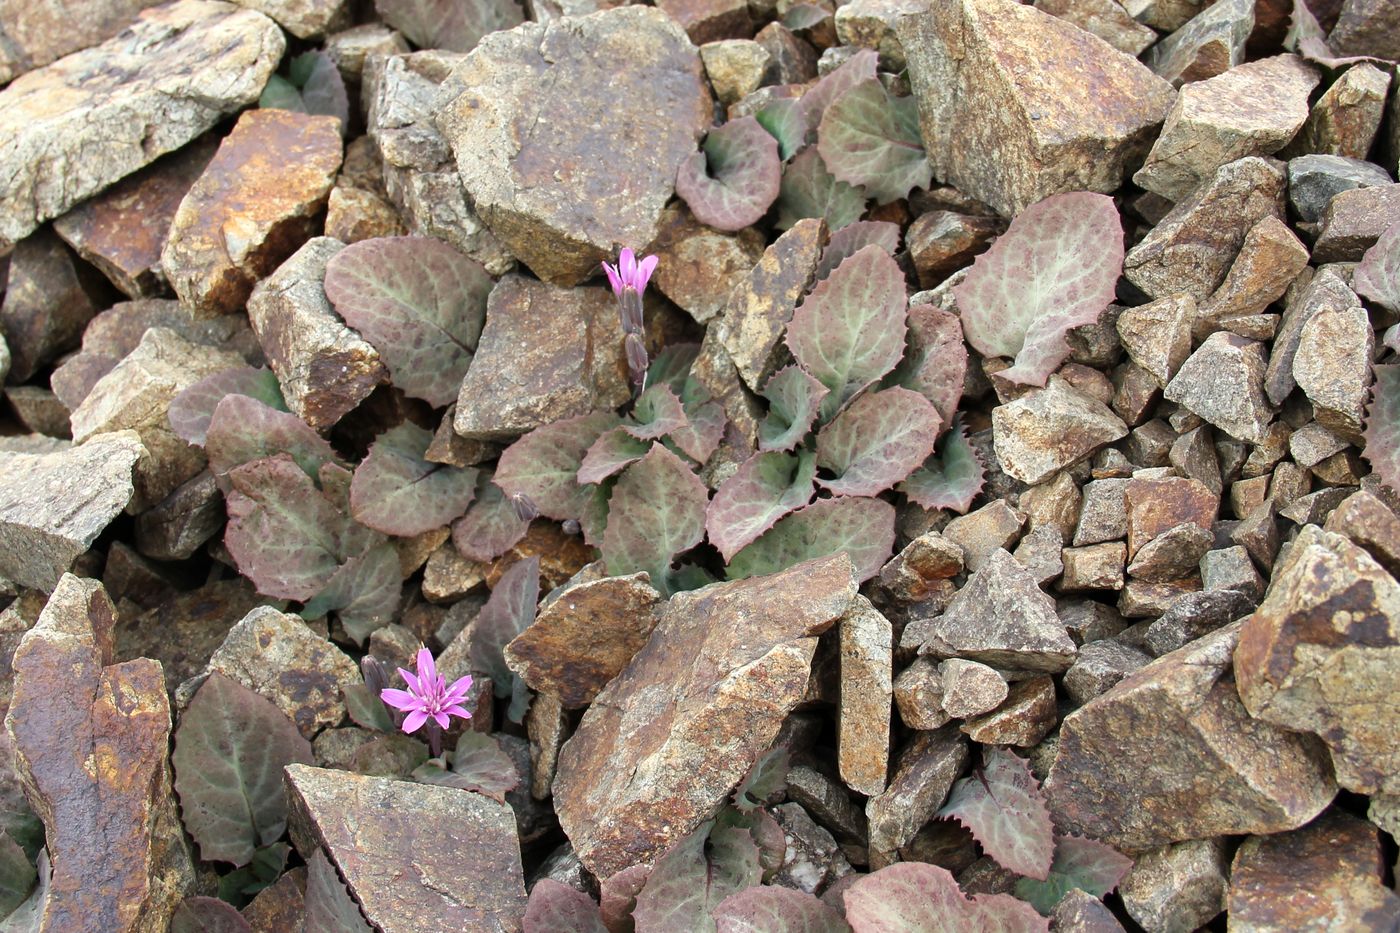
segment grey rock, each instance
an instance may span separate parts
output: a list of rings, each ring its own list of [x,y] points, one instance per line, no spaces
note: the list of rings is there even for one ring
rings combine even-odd
[[[336,65],[344,81],[351,86],[359,86],[370,59],[377,56],[390,56],[406,54],[411,50],[408,43],[400,33],[382,23],[371,22],[338,31],[326,36],[324,52]]]
[[[1144,305],[1125,309],[1118,317],[1116,327],[1123,347],[1131,359],[1154,378],[1164,388],[1191,353],[1192,326],[1197,314],[1197,304],[1189,295],[1179,294],[1165,297]]]
[[[1082,645],[1075,663],[1064,673],[1063,684],[1065,691],[1077,705],[1082,705],[1104,693],[1126,677],[1151,661],[1151,656],[1132,647],[1109,638],[1095,641]]]
[[[6,40],[0,51],[0,84],[4,84],[24,73],[51,63],[69,54],[98,44],[122,31],[145,8],[157,5],[157,0],[100,0],[84,3],[80,15],[72,15],[72,10],[41,0],[13,0],[0,9],[0,33]]]
[[[1205,635],[1249,614],[1255,607],[1255,600],[1250,594],[1237,590],[1217,590],[1185,593],[1172,600],[1161,615],[1149,624],[1143,636],[1143,645],[1156,656],[1160,657],[1178,649]]]
[[[1065,548],[1062,552],[1063,570],[1058,588],[1064,592],[1077,592],[1101,590],[1121,590],[1124,585],[1124,569],[1127,553],[1126,543],[1115,541],[1082,547]]]
[[[1149,933],[1190,933],[1204,926],[1225,909],[1229,883],[1226,839],[1217,837],[1178,843],[1153,849],[1140,855],[1119,886],[1119,894],[1128,913]]]
[[[349,25],[352,13],[350,0],[235,0],[239,5],[265,14],[288,32],[300,39],[318,39],[329,32]]]
[[[969,755],[967,740],[954,728],[950,726],[939,730],[918,732],[900,754],[893,778],[885,791],[867,802],[866,813],[869,824],[869,847],[870,869],[875,870],[897,860],[897,850],[908,843],[922,826],[929,821],[945,801],[953,783],[960,775]]]
[[[1273,415],[1263,390],[1267,361],[1263,345],[1225,332],[1215,332],[1189,358],[1165,390],[1165,396],[1237,439],[1252,443],[1261,443]]]
[[[1217,0],[1152,48],[1146,60],[1154,72],[1174,85],[1206,79],[1222,74],[1244,61],[1246,43],[1255,24],[1255,10],[1253,0]]]
[[[1002,469],[1011,477],[1027,484],[1041,483],[1055,473],[1083,460],[1105,445],[1126,436],[1128,427],[1103,403],[1081,392],[1060,376],[1051,375],[1045,389],[1032,390],[1020,399],[993,409],[992,416],[995,452]]]
[[[1400,218],[1400,183],[1356,188],[1338,193],[1330,201],[1322,216],[1312,258],[1315,263],[1346,262],[1357,262],[1388,227]]]
[[[1075,546],[1091,545],[1125,538],[1127,534],[1127,519],[1124,496],[1129,479],[1124,478],[1096,479],[1086,484],[1083,491],[1084,500],[1073,540]]]
[[[1383,168],[1373,163],[1332,154],[1306,154],[1289,160],[1287,165],[1289,202],[1303,222],[1314,223],[1320,220],[1333,197],[1343,191],[1361,187],[1371,187],[1391,184],[1395,181]]]
[[[1078,888],[1071,888],[1057,904],[1051,916],[1052,928],[1058,933],[1120,933],[1124,928],[1110,909],[1099,899]]]
[[[788,772],[787,795],[842,841],[865,845],[868,831],[865,813],[853,803],[845,788],[835,780],[809,766],[797,765]]]
[[[817,894],[841,877],[850,874],[852,869],[836,840],[827,830],[818,825],[799,803],[789,802],[772,808],[772,814],[783,831],[785,844],[784,861],[768,883],[803,891],[810,894]]]
[[[1318,308],[1306,318],[1300,330],[1292,366],[1294,379],[1313,405],[1317,421],[1340,437],[1355,443],[1362,443],[1362,431],[1371,380],[1371,364],[1375,340],[1368,313],[1353,293],[1349,302],[1344,300],[1349,291],[1342,294],[1343,301]]]
[[[1264,584],[1246,548],[1238,544],[1231,547],[1212,549],[1201,558],[1200,568],[1204,591],[1237,590],[1256,600],[1263,597]]]
[[[1139,548],[1127,568],[1128,575],[1151,582],[1166,582],[1188,576],[1196,570],[1201,560],[1210,549],[1215,540],[1212,532],[1192,523],[1183,523],[1162,533]]]
[[[853,0],[837,8],[834,19],[837,38],[841,45],[872,49],[879,53],[882,69],[897,73],[906,67],[906,57],[896,30],[898,20],[902,14],[920,12],[925,6],[918,0]]]
[[[729,106],[758,89],[771,65],[772,57],[765,48],[752,39],[721,39],[700,46],[702,62],[716,97],[722,105]]]

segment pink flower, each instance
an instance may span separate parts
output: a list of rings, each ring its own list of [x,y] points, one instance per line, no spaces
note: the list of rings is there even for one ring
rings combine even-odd
[[[622,298],[625,289],[631,288],[639,295],[644,291],[659,261],[658,257],[654,255],[646,257],[638,262],[631,248],[624,248],[620,252],[616,266],[604,262],[602,264],[616,297]]]
[[[409,689],[403,690],[388,688],[381,690],[380,696],[385,703],[407,714],[402,726],[404,733],[414,733],[431,717],[440,728],[447,729],[452,715],[467,719],[473,715],[461,705],[466,699],[473,680],[470,675],[462,677],[449,686],[437,672],[431,652],[423,647],[417,654],[417,676],[402,668],[398,669]]]

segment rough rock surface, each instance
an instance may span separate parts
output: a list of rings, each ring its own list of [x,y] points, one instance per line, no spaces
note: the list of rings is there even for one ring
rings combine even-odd
[[[438,114],[438,126],[453,148],[465,188],[485,224],[513,254],[546,282],[571,286],[595,274],[620,245],[642,245],[653,241],[677,172],[710,123],[711,102],[698,52],[678,24],[660,10],[625,6],[569,23],[531,23],[489,35],[455,69],[449,83],[459,94]],[[619,96],[613,89],[624,80],[629,93]]]
[[[1135,58],[1159,39],[1156,32],[1133,19],[1117,0],[1036,0],[1035,7],[1072,23],[1103,40],[1119,51]]]
[[[215,580],[193,590],[177,593],[145,612],[122,614],[116,629],[116,657],[123,660],[144,657],[160,661],[168,689],[173,693],[181,684],[202,672],[213,654],[224,641],[231,623],[244,617],[257,606],[267,603],[268,599],[255,593],[251,585],[242,579]]]
[[[1052,374],[1044,390],[1033,390],[1021,398],[992,410],[995,454],[1002,468],[1009,476],[1028,484],[1042,483],[1058,472],[1088,457],[1105,445],[1123,437],[1128,433],[1126,425],[1107,405],[1077,389],[1061,376]]]
[[[1333,197],[1344,190],[1390,184],[1395,180],[1384,169],[1373,163],[1328,154],[1309,154],[1290,159],[1288,163],[1288,199],[1303,222],[1314,223],[1318,221]]]
[[[212,0],[184,0],[146,13],[127,30],[107,42],[20,77],[0,93],[0,248],[21,239],[47,219],[59,216],[116,181],[196,138],[228,113],[255,102],[286,48],[282,32],[266,16]]]
[[[0,84],[4,84],[24,73],[51,63],[67,55],[99,44],[125,29],[141,10],[158,4],[157,0],[89,0],[83,4],[79,15],[71,15],[73,11],[65,5],[43,2],[17,2],[13,0],[0,8],[0,35],[6,39],[0,49]]]
[[[892,632],[890,622],[864,596],[857,596],[836,626],[840,657],[840,705],[838,715],[838,765],[843,781],[852,789],[867,796],[875,796],[885,789],[889,754],[892,701]]]
[[[0,310],[0,328],[8,347],[9,365],[8,381],[18,383],[29,380],[41,369],[78,343],[85,327],[105,302],[107,291],[101,279],[75,257],[72,251],[47,228],[20,242],[12,254]]]
[[[301,39],[319,38],[329,31],[342,28],[350,23],[352,13],[350,0],[235,0],[240,6],[256,10],[270,17],[291,34]]]
[[[1151,933],[1200,929],[1225,909],[1229,885],[1227,847],[1224,839],[1220,837],[1183,842],[1154,849],[1141,855],[1119,885],[1119,893],[1130,916]]]
[[[683,205],[673,205],[663,213],[659,236],[645,252],[660,257],[652,281],[655,288],[692,316],[697,323],[704,324],[724,311],[731,292],[748,275],[764,254],[762,238],[747,230],[734,234],[723,234],[698,222]]]
[[[1313,405],[1316,421],[1343,439],[1356,443],[1363,442],[1362,430],[1366,407],[1370,399],[1371,363],[1375,346],[1375,337],[1366,308],[1349,292],[1351,300],[1343,304],[1320,307],[1304,321],[1300,330],[1292,367],[1294,379]]]
[[[1273,417],[1264,389],[1267,362],[1266,351],[1261,343],[1219,330],[1210,336],[1185,362],[1165,391],[1166,398],[1177,403],[1234,438],[1256,444],[1263,442],[1267,428]]]
[[[704,820],[771,743],[785,717],[806,691],[817,636],[843,615],[855,592],[851,563],[844,554],[799,565],[779,574],[711,586],[672,597],[651,638],[623,672],[602,691],[561,753],[553,797],[560,822],[586,867],[603,877],[658,853]]]
[[[1153,47],[1146,60],[1156,74],[1178,86],[1186,82],[1196,82],[1220,75],[1243,61],[1246,42],[1254,26],[1255,3],[1251,0],[1215,0]]]
[[[1384,116],[1385,104],[1391,84],[1391,76],[1371,63],[1362,62],[1344,71],[1313,106],[1307,121],[1290,147],[1291,152],[1325,154],[1364,160],[1374,144]]]
[[[866,815],[868,820],[870,869],[874,870],[896,861],[896,851],[908,843],[942,806],[954,782],[960,775],[969,757],[968,742],[952,725],[936,731],[920,731],[900,753],[893,777],[884,792],[866,802]]]

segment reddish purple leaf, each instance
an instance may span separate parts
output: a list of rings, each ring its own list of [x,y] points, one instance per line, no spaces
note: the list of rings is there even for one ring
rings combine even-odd
[[[675,557],[703,540],[708,493],[704,484],[680,458],[658,443],[643,458],[628,468],[618,481],[612,493],[601,549],[609,575],[619,576],[647,570],[653,586],[664,595],[670,594],[670,568]]]
[[[759,537],[785,515],[806,505],[812,497],[815,464],[811,452],[803,451],[800,455],[772,452],[758,453],[748,459],[718,487],[707,511],[706,528],[710,541],[728,561],[741,549]]]
[[[469,654],[472,670],[481,671],[491,676],[496,697],[501,698],[511,695],[513,674],[504,661],[503,648],[534,621],[539,593],[539,557],[533,556],[513,564],[503,573],[471,627]]]
[[[374,933],[374,929],[365,921],[357,903],[322,850],[318,848],[307,861],[306,904],[304,933]]]
[[[737,827],[712,828],[712,822],[707,822],[664,853],[657,861],[639,894],[633,916],[641,933],[704,933],[715,930],[714,910],[729,896],[758,883],[761,877],[759,853],[748,831]]]
[[[366,526],[390,535],[411,537],[449,524],[464,513],[474,497],[478,471],[429,462],[424,455],[433,438],[432,433],[406,420],[380,435],[371,446],[366,457],[355,470],[350,490],[350,506],[353,517]]]
[[[452,524],[452,540],[458,552],[470,560],[487,563],[502,555],[521,540],[527,532],[530,522],[521,520],[514,506],[501,489],[492,481],[490,471],[483,471],[476,497],[464,516]]]
[[[343,563],[319,594],[303,607],[301,614],[309,620],[334,611],[348,635],[361,646],[372,632],[392,622],[398,611],[402,592],[402,574],[397,549],[380,535],[377,541]]]
[[[609,933],[602,921],[598,906],[591,897],[551,878],[540,878],[532,888],[523,921],[524,933]]]
[[[339,459],[330,444],[296,415],[274,409],[252,397],[241,395],[227,395],[217,404],[208,426],[205,446],[211,470],[226,488],[224,478],[234,467],[279,454],[288,454],[309,475],[314,476],[323,463],[338,463]]]
[[[980,894],[968,899],[961,891],[951,873],[938,866],[917,862],[905,862],[891,865],[858,879],[844,891],[846,918],[856,933],[963,933],[967,931],[996,931],[1000,933],[1048,933],[1049,925],[1031,906],[1005,894]]]
[[[856,221],[836,230],[831,236],[819,260],[816,276],[818,280],[824,279],[845,260],[864,247],[871,245],[879,246],[892,256],[897,252],[900,240],[900,229],[898,224],[885,221]]]
[[[759,450],[789,451],[801,442],[816,420],[822,401],[828,393],[827,388],[797,365],[791,365],[774,374],[764,388],[762,396],[770,402],[768,415],[759,426]]]
[[[928,400],[916,392],[897,387],[860,395],[817,434],[816,441],[817,465],[836,474],[834,479],[819,478],[817,482],[837,495],[877,495],[905,478],[933,452],[940,421],[939,413]]]
[[[1393,222],[1366,252],[1354,270],[1353,281],[1357,294],[1372,303],[1394,314],[1400,313],[1400,222]]]
[[[1395,491],[1400,492],[1400,363],[1374,366],[1375,381],[1372,387],[1372,398],[1367,414],[1363,453],[1382,482]]]
[[[776,140],[751,116],[732,121],[710,131],[701,150],[682,164],[676,179],[676,191],[685,201],[700,222],[721,231],[737,231],[758,221],[777,198],[782,170]]]
[[[838,913],[815,896],[799,890],[775,886],[756,886],[732,895],[721,902],[714,914],[717,933],[850,933],[851,927]]]
[[[632,917],[637,895],[644,885],[651,871],[651,865],[638,864],[629,867],[607,878],[600,881],[600,911],[604,923],[609,933],[633,933],[634,925]]]
[[[484,36],[494,31],[510,29],[524,22],[524,14],[517,0],[375,0],[375,7],[381,18],[420,49],[440,49],[461,53],[470,52]]]
[[[1004,749],[987,745],[984,749],[984,765],[979,771],[958,781],[938,815],[955,819],[969,829],[986,853],[1004,867],[1018,874],[1041,880],[1048,877],[1054,850],[1053,829],[1040,787],[1025,760]]]
[[[895,383],[918,392],[934,404],[942,419],[940,431],[951,424],[962,395],[968,360],[960,319],[956,314],[925,304],[910,306],[908,313],[908,345],[903,360],[891,377]]]
[[[932,169],[923,146],[916,100],[913,96],[892,97],[878,78],[869,78],[851,85],[830,103],[820,122],[817,147],[829,171],[839,180],[862,188],[881,205],[906,197],[916,187],[928,188],[932,177]]]
[[[241,395],[251,397],[279,411],[288,411],[277,377],[269,369],[241,366],[215,373],[189,386],[172,400],[167,413],[172,430],[188,443],[197,446],[204,446],[210,421],[219,402],[228,395]]]
[[[773,99],[754,114],[755,119],[778,141],[780,158],[785,161],[789,159],[807,144],[809,132],[804,108],[799,98],[790,97]]]
[[[985,470],[979,455],[966,436],[965,427],[956,419],[948,431],[944,432],[939,448],[897,488],[913,502],[927,509],[950,509],[964,514],[984,484]]]
[[[1094,840],[1071,835],[1057,835],[1055,839],[1054,858],[1047,879],[1043,881],[1027,878],[1019,879],[1014,890],[1017,896],[1045,915],[1049,915],[1068,891],[1078,887],[1094,897],[1102,897],[1114,890],[1133,864],[1133,860],[1123,855],[1108,845]]]
[[[509,755],[503,751],[495,738],[485,733],[467,730],[458,737],[456,748],[451,753],[451,771],[443,770],[437,761],[429,761],[414,770],[413,777],[419,782],[452,787],[478,793],[504,803],[507,793],[519,786],[520,775]]]
[[[1349,56],[1336,54],[1332,49],[1323,30],[1305,0],[1293,0],[1293,11],[1290,21],[1290,28],[1284,40],[1284,47],[1301,55],[1309,60],[1328,68],[1334,69],[1361,62],[1372,62],[1384,68],[1389,67],[1392,63],[1380,58],[1363,55]]]
[[[716,450],[723,436],[727,419],[723,407],[716,401],[706,401],[698,403],[690,402],[684,405],[688,423],[670,432],[670,438],[679,450],[698,464],[703,465]]]
[[[840,497],[820,500],[786,516],[757,540],[734,555],[728,566],[728,579],[737,579],[779,572],[802,562],[844,551],[848,554],[854,566],[857,581],[862,582],[874,576],[889,558],[895,537],[895,510],[890,504],[879,499],[860,497]]]
[[[300,89],[300,96],[306,112],[310,114],[336,116],[341,122],[342,136],[347,132],[349,124],[349,102],[345,84],[338,67],[324,51],[312,50],[301,54],[292,60],[291,71],[293,81]]]
[[[228,903],[213,897],[196,896],[185,898],[176,909],[170,920],[169,933],[254,933],[253,928],[237,909]]]
[[[1114,298],[1116,283],[1122,271],[1124,253],[1123,232],[1116,207],[1109,196],[1088,192],[1073,192],[1050,196],[1021,212],[988,251],[978,256],[963,282],[953,288],[967,341],[985,356],[1015,357],[1015,364],[1000,377],[1019,383],[1041,386],[1070,353],[1065,334],[1073,327],[1094,322]]]
[[[634,406],[631,425],[625,422],[622,429],[632,437],[641,440],[651,440],[659,438],[685,426],[687,419],[680,400],[672,389],[666,384],[653,384],[640,394]]]
[[[440,407],[455,400],[480,336],[492,282],[482,266],[442,240],[429,237],[406,236],[369,239],[349,245],[330,259],[326,268],[325,292],[341,316],[378,350],[392,376],[393,384],[406,394]]]
[[[588,450],[580,465],[576,478],[580,485],[601,483],[605,479],[618,473],[644,456],[652,446],[648,441],[640,440],[633,436],[623,427],[617,427],[601,435]]]
[[[508,495],[527,495],[542,515],[557,520],[580,519],[589,504],[591,493],[588,487],[578,484],[577,475],[587,451],[601,435],[617,426],[621,420],[615,413],[599,411],[544,425],[519,438],[500,455],[494,480]]]
[[[838,68],[822,78],[801,98],[808,126],[811,131],[816,131],[829,105],[848,89],[864,81],[877,78],[878,53],[870,49],[860,49]]]
[[[777,228],[786,230],[804,218],[823,218],[831,230],[838,230],[857,221],[865,209],[866,195],[863,190],[836,179],[827,168],[817,148],[813,146],[800,152],[783,169],[778,199]]]

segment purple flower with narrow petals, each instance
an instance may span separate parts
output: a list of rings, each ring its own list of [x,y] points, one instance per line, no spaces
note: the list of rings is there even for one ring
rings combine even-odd
[[[449,727],[450,715],[468,719],[473,715],[462,706],[473,681],[470,675],[464,676],[448,686],[442,676],[438,674],[431,652],[425,647],[417,653],[417,675],[402,668],[398,669],[409,689],[405,690],[386,688],[380,691],[381,699],[387,704],[407,714],[402,725],[404,733],[414,733],[431,718],[441,730]]]
[[[638,261],[630,248],[625,248],[620,251],[618,264],[601,263],[616,296],[621,300],[625,289],[631,288],[639,295],[644,291],[659,261],[658,257],[654,255],[648,256]]]
[[[642,295],[659,261],[655,254],[638,261],[630,247],[620,250],[617,266],[604,262],[602,265],[617,299],[622,329],[625,336],[625,346],[632,382],[640,389],[645,383],[648,364],[647,355],[641,340],[644,325]]]

